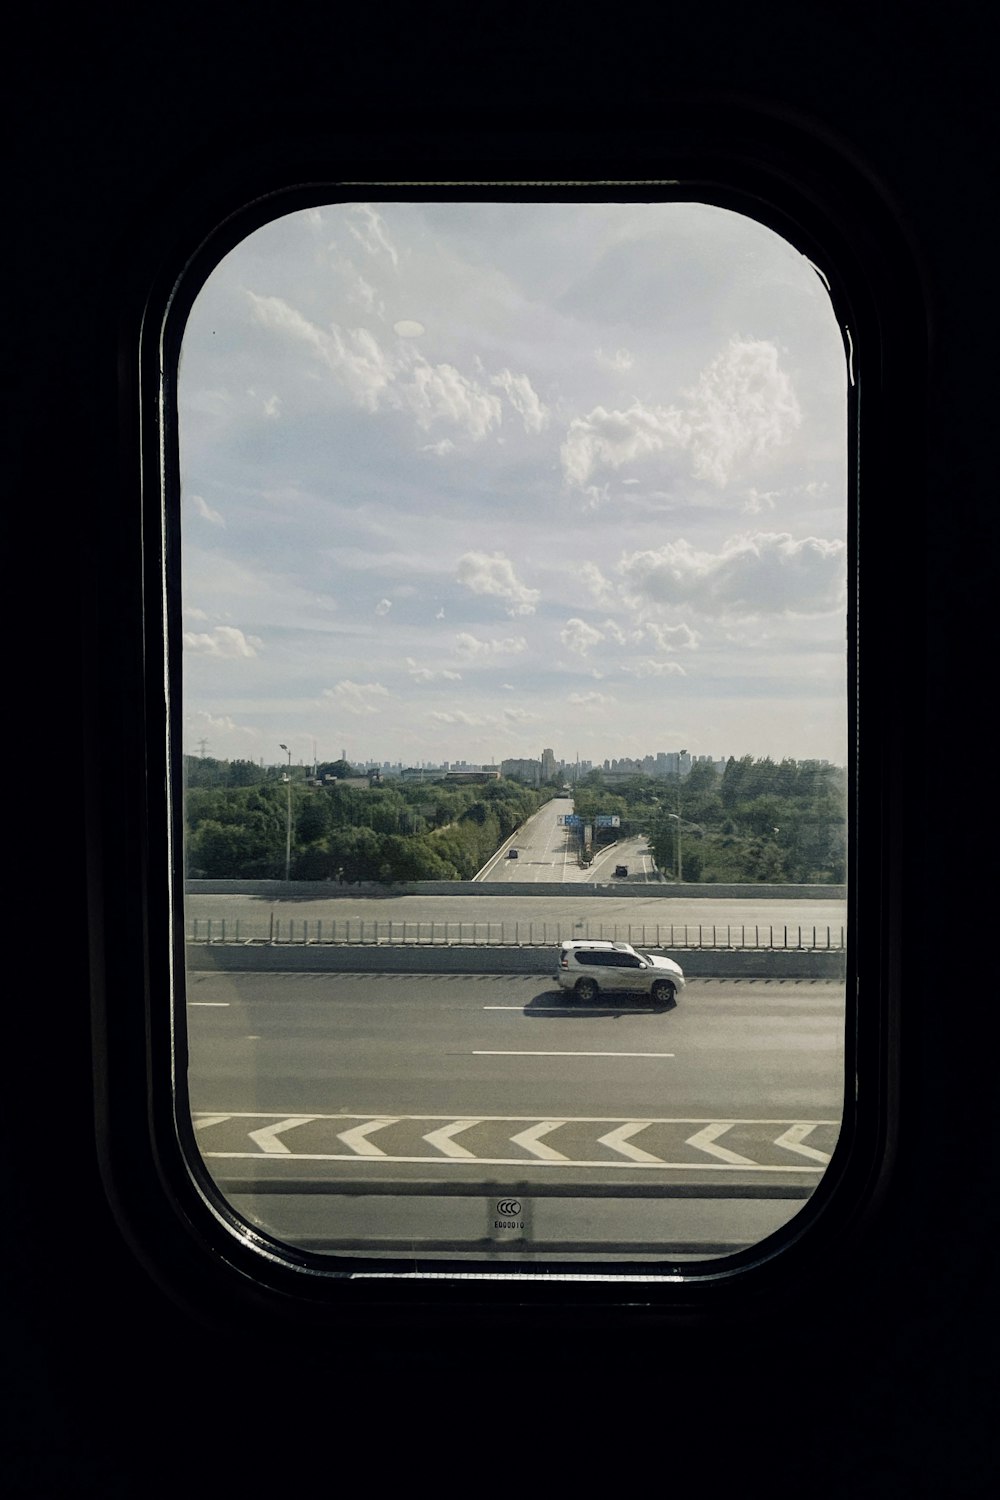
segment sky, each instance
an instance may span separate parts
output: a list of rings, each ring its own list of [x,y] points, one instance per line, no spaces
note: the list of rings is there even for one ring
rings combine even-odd
[[[703,203],[355,203],[290,213],[255,231],[218,264],[197,297],[184,334],[180,368],[184,751],[275,764],[334,760],[480,764],[553,752],[568,763],[687,750],[693,755],[846,759],[847,371],[843,337],[818,269],[772,230],[730,210]]]

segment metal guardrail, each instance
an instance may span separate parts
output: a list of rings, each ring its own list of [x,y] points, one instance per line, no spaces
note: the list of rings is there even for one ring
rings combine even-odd
[[[195,944],[393,946],[474,946],[555,948],[564,940],[608,940],[646,949],[742,951],[844,951],[845,926],[809,924],[732,924],[614,923],[591,920],[576,922],[515,921],[499,922],[396,921],[279,918],[272,914],[268,923],[192,918],[188,924],[187,941]]]

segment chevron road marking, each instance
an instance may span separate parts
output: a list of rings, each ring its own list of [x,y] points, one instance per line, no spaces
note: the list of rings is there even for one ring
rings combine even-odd
[[[382,1157],[387,1154],[366,1138],[370,1133],[399,1122],[394,1118],[380,1118],[365,1123],[348,1131],[338,1134],[337,1138],[358,1155],[372,1157]]]
[[[630,1143],[630,1137],[646,1128],[645,1122],[625,1124],[599,1138],[599,1143],[628,1156],[632,1161],[662,1164],[662,1159],[655,1156]]]
[[[542,1143],[540,1137],[558,1128],[566,1122],[562,1120],[544,1121],[510,1138],[512,1144],[520,1145],[542,1160],[555,1161],[568,1161],[565,1155]]]
[[[688,1139],[686,1144],[715,1156],[722,1161],[734,1165],[756,1166],[752,1160],[728,1149],[714,1144],[715,1140],[731,1128],[731,1121],[709,1125]]]
[[[452,1137],[482,1121],[475,1119],[463,1119],[455,1122],[425,1135],[421,1138],[450,1157],[466,1159],[475,1159],[474,1153],[454,1141]]]
[[[803,1144],[804,1138],[811,1133],[815,1127],[813,1123],[798,1123],[793,1125],[777,1139],[774,1144],[795,1152],[825,1165],[831,1160],[830,1155],[816,1148]]]
[[[290,1148],[277,1137],[285,1131],[300,1125],[308,1123],[315,1117],[290,1117],[270,1126],[249,1133],[249,1138],[257,1144],[265,1154],[274,1154],[291,1155]]]
[[[229,1114],[205,1115],[194,1119],[194,1129],[199,1130],[204,1129],[216,1124],[222,1123],[230,1118]]]

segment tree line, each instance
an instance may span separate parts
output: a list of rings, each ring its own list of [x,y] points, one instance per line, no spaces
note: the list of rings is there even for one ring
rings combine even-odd
[[[317,786],[295,767],[290,780],[250,762],[216,762],[208,766],[192,757],[187,768],[186,813],[186,871],[191,878],[224,879],[284,878],[289,829],[291,833],[290,877],[294,880],[392,883],[423,880],[470,880],[505,840],[553,794],[555,787],[533,789],[507,779],[468,785],[450,785],[442,781],[402,782],[358,788],[336,779]],[[344,771],[343,763],[334,763],[333,775]]]
[[[603,813],[620,816],[619,835],[646,834],[659,871],[671,879],[681,878],[691,882],[748,883],[843,883],[847,873],[846,774],[844,768],[817,761],[745,757],[730,757],[721,774],[711,762],[695,762],[686,776],[662,778],[639,776],[608,789],[599,770],[582,779],[574,794],[575,811],[586,820]]]

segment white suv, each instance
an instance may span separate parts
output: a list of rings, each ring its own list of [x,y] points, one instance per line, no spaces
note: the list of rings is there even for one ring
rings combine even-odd
[[[686,983],[680,966],[670,959],[638,951],[628,944],[605,941],[573,941],[561,943],[556,978],[560,986],[582,1001],[593,1001],[601,991],[646,993],[656,1004],[670,1004]]]

